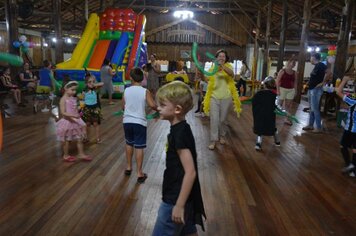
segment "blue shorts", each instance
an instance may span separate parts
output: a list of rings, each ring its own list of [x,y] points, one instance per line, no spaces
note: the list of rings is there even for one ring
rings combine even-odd
[[[193,234],[197,232],[197,228],[193,222],[193,216],[185,211],[185,215],[187,215],[185,222],[185,225],[181,224],[177,224],[172,221],[172,212],[174,205],[163,202],[162,202],[159,209],[158,214],[152,235],[153,236],[177,236],[182,235]]]
[[[126,142],[126,144],[135,147],[133,148],[141,149],[146,148],[146,141],[147,131],[147,127],[144,126],[139,124],[131,123],[124,123],[124,130]]]

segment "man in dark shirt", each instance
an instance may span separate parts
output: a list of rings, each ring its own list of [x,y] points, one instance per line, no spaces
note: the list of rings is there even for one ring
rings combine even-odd
[[[309,118],[309,124],[302,129],[308,131],[312,131],[315,133],[322,133],[321,116],[319,106],[321,97],[323,93],[323,87],[325,75],[327,70],[327,66],[320,61],[321,57],[319,53],[316,53],[311,56],[310,62],[315,66],[313,70],[310,75],[310,79],[308,85],[309,88],[308,93],[308,98],[310,107]],[[314,131],[314,120],[316,124],[316,128]]]

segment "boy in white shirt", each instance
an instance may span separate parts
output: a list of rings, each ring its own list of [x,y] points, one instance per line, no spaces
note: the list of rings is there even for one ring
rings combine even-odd
[[[144,155],[144,148],[146,147],[147,129],[147,122],[145,109],[146,103],[154,110],[157,110],[157,107],[154,101],[150,92],[146,89],[141,86],[141,82],[143,81],[143,72],[140,68],[136,67],[130,70],[130,78],[132,82],[131,86],[125,90],[123,98],[124,113],[123,122],[126,144],[126,149],[127,167],[125,171],[125,175],[131,175],[132,169],[132,158],[134,151],[136,155],[137,171],[137,183],[144,183],[147,178],[147,174],[143,173],[142,168],[143,159]]]

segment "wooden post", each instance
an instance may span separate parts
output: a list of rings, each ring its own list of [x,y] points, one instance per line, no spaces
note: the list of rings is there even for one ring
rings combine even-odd
[[[84,12],[85,20],[88,21],[89,15],[89,11],[88,0],[85,0],[84,3]]]
[[[306,51],[308,46],[308,42],[309,26],[311,14],[311,1],[313,0],[305,0],[304,4],[303,17],[303,21],[301,37],[299,50],[298,61],[298,70],[297,68],[298,74],[297,93],[295,98],[295,102],[300,103],[301,99],[301,94],[303,85],[304,73],[305,64],[306,58]]]
[[[16,2],[16,0],[6,0],[5,5],[6,22],[6,26],[8,38],[8,52],[10,53],[19,55],[19,48],[15,48],[12,43],[19,40],[18,31],[18,19],[17,21],[18,13],[18,8]]]
[[[53,0],[53,20],[55,32],[56,41],[55,46],[55,63],[58,63],[63,62],[64,58],[63,51],[63,38],[62,31],[61,12],[61,0]]]
[[[351,34],[352,24],[354,13],[355,0],[345,0],[345,5],[343,9],[341,22],[339,34],[337,44],[337,54],[336,54],[334,70],[333,72],[337,77],[342,79],[345,73],[346,62],[348,58],[348,51]]]
[[[277,67],[277,71],[278,71],[283,68],[283,63],[285,51],[285,36],[287,28],[288,14],[288,2],[289,1],[285,0],[283,2],[283,10],[281,26],[280,38],[279,53]]]
[[[263,67],[262,78],[265,78],[269,73],[268,69],[269,61],[269,54],[270,38],[271,40],[270,33],[271,20],[272,10],[272,0],[270,0],[268,1],[267,10],[267,17],[266,34],[266,38],[264,56],[264,60]]]
[[[105,7],[105,3],[104,0],[100,0],[100,6],[99,11],[102,12],[103,12],[106,6]]]
[[[255,38],[254,49],[253,59],[252,72],[252,81],[256,81],[257,79],[257,65],[259,49],[259,41],[260,29],[261,15],[261,11],[259,8],[258,12],[257,21],[257,25]],[[253,82],[252,91],[252,95],[254,92],[254,84]]]

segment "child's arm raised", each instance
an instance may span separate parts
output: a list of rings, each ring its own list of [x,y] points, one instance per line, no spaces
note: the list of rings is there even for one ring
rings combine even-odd
[[[154,100],[150,91],[148,90],[146,90],[146,99],[147,103],[153,110],[157,111],[157,106]]]
[[[196,172],[192,155],[189,149],[178,149],[177,151],[185,173],[183,179],[182,185],[181,188],[176,204],[173,209],[172,212],[172,220],[173,222],[181,224],[181,223],[185,224],[184,219],[184,208],[187,200],[191,192],[196,176]]]

